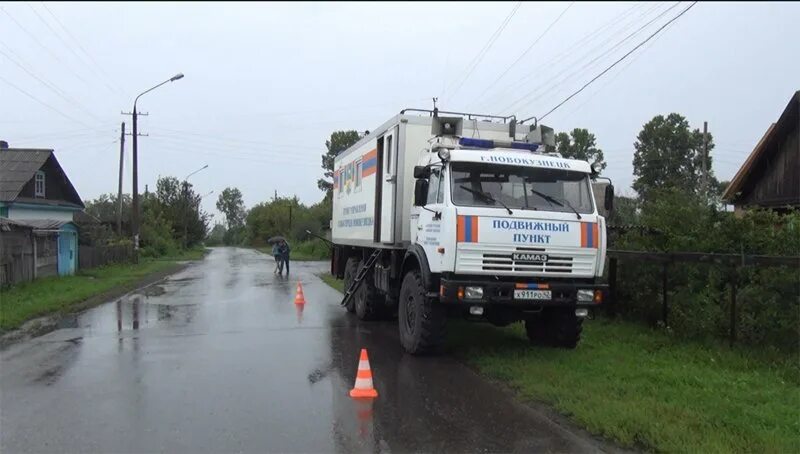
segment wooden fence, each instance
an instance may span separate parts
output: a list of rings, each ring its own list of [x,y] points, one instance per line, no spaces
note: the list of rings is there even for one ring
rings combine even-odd
[[[113,264],[128,263],[134,263],[136,256],[131,245],[104,246],[92,246],[82,245],[79,247],[78,260],[78,267],[82,270]]]
[[[736,328],[737,316],[736,297],[738,282],[738,270],[743,267],[753,266],[764,267],[787,267],[800,269],[800,256],[775,256],[690,252],[653,252],[608,250],[609,265],[608,277],[610,298],[606,310],[613,316],[616,312],[618,284],[617,280],[619,261],[661,263],[661,321],[665,326],[669,326],[669,305],[668,300],[669,268],[676,263],[715,264],[730,269],[728,284],[730,288],[730,298],[729,341],[732,345],[736,340],[737,326]]]
[[[0,265],[0,287],[4,287],[10,285],[30,281],[34,279],[34,258],[32,252],[10,254],[4,257],[6,259]]]

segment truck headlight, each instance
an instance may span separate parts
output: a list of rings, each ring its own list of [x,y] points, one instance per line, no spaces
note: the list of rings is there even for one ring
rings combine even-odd
[[[465,292],[464,299],[483,299],[483,288],[479,286],[466,286],[465,288]]]
[[[592,302],[594,298],[594,291],[590,289],[581,289],[577,291],[577,300],[580,302]]]

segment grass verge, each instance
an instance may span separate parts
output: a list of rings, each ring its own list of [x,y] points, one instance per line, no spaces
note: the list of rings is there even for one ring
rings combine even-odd
[[[575,351],[531,347],[520,323],[502,329],[484,325],[453,323],[449,325],[448,350],[487,376],[508,384],[524,399],[546,403],[593,433],[612,439],[625,447],[664,452],[800,452],[800,370],[796,359],[770,355],[769,361],[759,352],[732,350],[722,344],[700,344],[672,338],[668,334],[625,322],[598,319],[586,322],[583,341]]]
[[[598,319],[585,322],[583,339],[576,351],[531,347],[520,323],[500,329],[489,325],[452,321],[448,327],[448,351],[486,376],[510,386],[521,399],[546,404],[588,430],[630,448],[663,452],[800,452],[800,366],[797,359],[773,352],[733,350],[722,344],[689,342],[642,326],[625,322]],[[341,292],[343,283],[328,274],[321,274],[322,280]]]
[[[322,280],[331,287],[341,292],[344,292],[344,284],[343,280],[336,279],[334,276],[329,273],[319,274],[319,276]]]
[[[317,239],[301,242],[291,246],[290,261],[325,261],[330,260],[330,249],[325,243]],[[273,247],[269,246],[255,248],[259,251],[271,256]]]
[[[179,255],[154,259],[141,259],[139,264],[112,265],[79,272],[77,275],[62,277],[53,276],[18,285],[6,290],[0,291],[0,330],[7,331],[18,328],[25,322],[34,318],[57,312],[68,312],[90,297],[103,293],[117,287],[129,285],[174,266],[180,261],[201,259],[205,254],[205,249],[193,249]]]

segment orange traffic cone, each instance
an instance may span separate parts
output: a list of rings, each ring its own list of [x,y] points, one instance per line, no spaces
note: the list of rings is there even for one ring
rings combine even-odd
[[[372,376],[366,348],[361,350],[361,351],[358,369],[354,387],[350,392],[350,396],[354,398],[375,398],[379,395],[373,386]]]
[[[302,285],[299,281],[297,285],[296,295],[294,303],[297,305],[304,305],[306,301],[305,300],[303,292]]]

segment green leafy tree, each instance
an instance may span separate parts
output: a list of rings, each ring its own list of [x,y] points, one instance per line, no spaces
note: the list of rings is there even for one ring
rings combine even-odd
[[[556,144],[556,151],[566,158],[584,160],[591,163],[600,162],[604,170],[606,165],[602,150],[596,147],[596,137],[586,129],[580,128],[575,128],[570,133],[562,132],[557,134],[555,138]]]
[[[334,167],[334,160],[337,155],[357,142],[361,137],[357,131],[353,130],[347,131],[336,131],[332,133],[330,139],[325,142],[327,152],[322,155],[322,167],[324,170],[324,178],[319,179],[317,183],[320,190],[325,191],[327,198],[332,197],[333,182],[332,182]]]
[[[224,214],[227,226],[224,236],[224,244],[229,245],[241,244],[243,240],[244,228],[244,223],[247,212],[245,208],[241,191],[238,188],[226,187],[219,196],[216,205],[217,209]]]
[[[703,133],[698,129],[691,130],[688,121],[680,114],[672,113],[667,116],[659,115],[644,125],[634,144],[635,149],[633,161],[635,179],[632,186],[645,201],[653,190],[675,188],[695,194],[700,194],[702,187],[702,171]],[[711,157],[706,162],[709,178],[708,183],[710,191],[718,187],[711,168]],[[714,145],[710,132],[708,138],[709,157]]]
[[[216,223],[208,235],[206,243],[210,246],[216,246],[224,244],[224,241],[226,230],[223,224],[219,223]]]
[[[245,219],[246,212],[241,191],[237,188],[226,187],[219,196],[216,205],[217,209],[224,214],[227,224],[228,230],[242,227]]]

